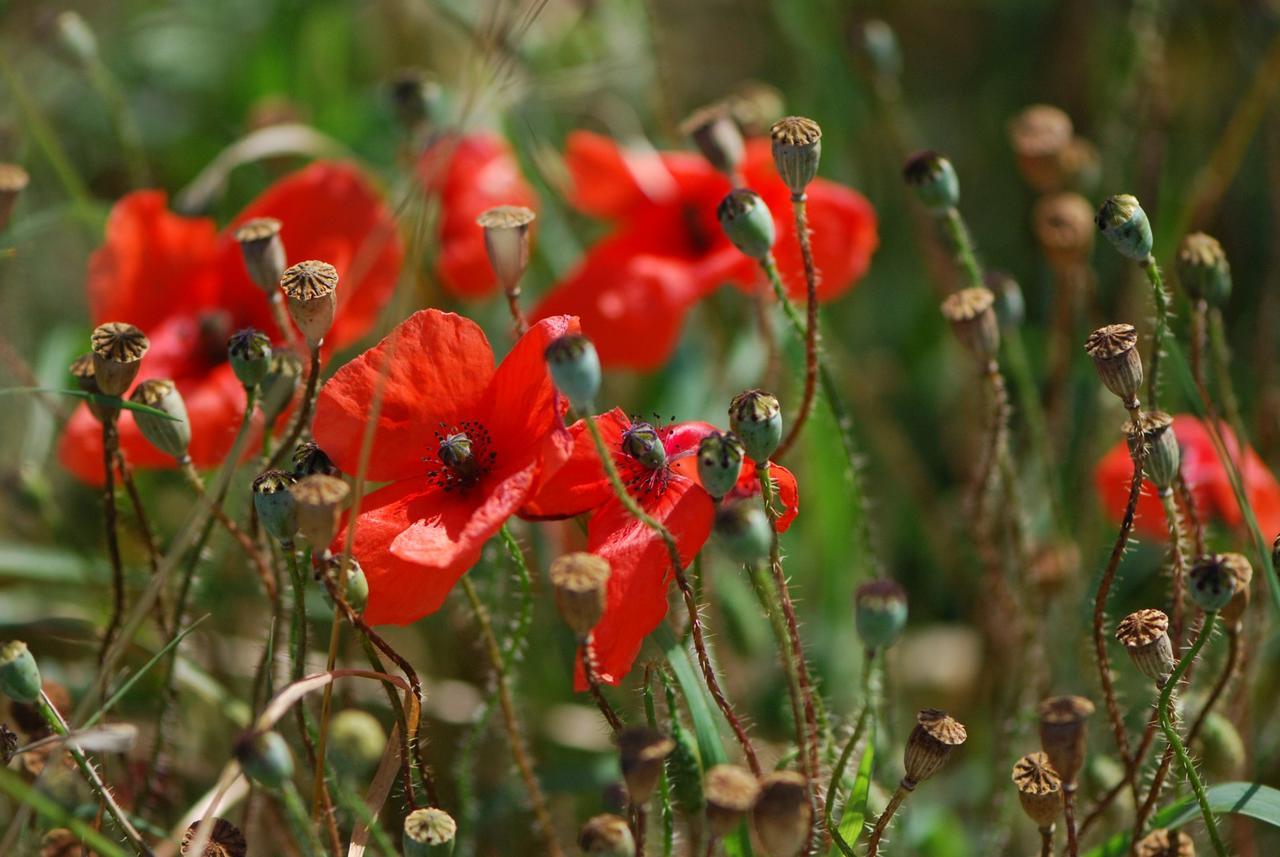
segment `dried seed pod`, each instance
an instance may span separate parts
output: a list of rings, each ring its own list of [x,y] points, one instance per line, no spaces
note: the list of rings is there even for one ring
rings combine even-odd
[[[130,387],[137,375],[150,344],[146,335],[136,326],[119,322],[109,322],[98,326],[92,333],[91,338],[95,382],[102,393],[109,396],[122,396]]]
[[[791,116],[778,120],[770,129],[773,159],[779,174],[795,198],[803,198],[807,187],[816,176],[820,160],[822,131],[817,122],[804,117]]]
[[[286,267],[286,253],[280,234],[282,222],[274,218],[262,217],[248,220],[237,229],[234,236],[240,246],[245,266],[251,280],[269,296],[273,296]]]
[[[237,826],[223,818],[217,817],[213,821],[205,847],[197,854],[192,848],[201,821],[193,822],[185,831],[180,847],[180,854],[184,857],[244,857],[247,853],[247,843],[244,835]]]
[[[289,310],[294,322],[312,349],[317,348],[332,325],[336,311],[336,290],[339,283],[339,277],[336,268],[327,262],[307,259],[284,270],[279,283],[286,296]]]
[[[925,707],[917,713],[917,724],[909,736],[904,751],[904,784],[909,790],[930,777],[945,764],[953,750],[964,743],[967,737],[967,731],[961,723],[940,710]]]
[[[71,830],[63,828],[59,828],[48,831],[42,838],[39,857],[83,857],[85,852],[79,840]]]
[[[300,480],[290,488],[296,505],[298,529],[314,547],[321,550],[327,547],[335,535],[342,507],[350,493],[349,485],[339,478],[317,474]]]
[[[732,178],[736,176],[745,155],[745,143],[740,129],[725,103],[718,103],[697,110],[682,122],[679,129],[681,134],[690,138],[702,154],[714,168]]]
[[[1085,351],[1093,360],[1100,378],[1105,386],[1122,400],[1127,410],[1135,410],[1138,406],[1138,394],[1144,378],[1141,358],[1137,348],[1138,338],[1136,329],[1132,324],[1121,323],[1104,326],[1092,332],[1086,340]]]
[[[168,380],[150,379],[137,385],[130,396],[130,401],[162,411],[173,419],[168,419],[139,411],[132,412],[135,423],[146,439],[160,451],[181,461],[186,459],[191,439],[191,426],[183,398],[173,382]]]
[[[625,819],[613,814],[602,814],[593,817],[584,824],[579,833],[578,844],[583,853],[592,857],[635,857],[636,847],[630,828]]]
[[[576,552],[557,557],[551,564],[549,575],[553,588],[555,601],[562,618],[579,639],[586,639],[599,621],[605,609],[607,584],[611,568],[607,560],[591,553]]]
[[[746,814],[752,811],[760,793],[760,783],[749,771],[739,766],[728,764],[718,764],[707,771],[704,786],[707,819],[713,836],[724,837],[733,832]]]
[[[457,829],[455,820],[444,810],[433,807],[413,810],[405,819],[403,841],[404,857],[443,857],[452,853]]]
[[[1188,595],[1195,604],[1206,612],[1216,612],[1226,607],[1239,587],[1239,580],[1236,569],[1239,565],[1226,554],[1210,554],[1198,558],[1187,573],[1188,583]]]
[[[1039,729],[1042,748],[1049,760],[1050,764],[1067,786],[1073,785],[1085,759],[1087,742],[1087,720],[1095,711],[1094,704],[1083,696],[1056,696],[1045,700],[1039,706]]]
[[[1019,799],[1024,812],[1040,829],[1052,827],[1063,808],[1061,779],[1050,765],[1047,755],[1042,752],[1033,752],[1020,758],[1013,767],[1012,780],[1018,792]]]
[[[1094,245],[1096,232],[1093,220],[1094,211],[1091,204],[1085,197],[1073,192],[1060,192],[1041,197],[1034,205],[1032,218],[1034,235],[1049,264],[1058,271],[1073,270],[1087,264]]]
[[[1128,420],[1123,426],[1131,452],[1135,452],[1137,443],[1140,437],[1146,448],[1143,466],[1145,475],[1162,494],[1172,490],[1179,474],[1180,462],[1180,450],[1173,427],[1173,418],[1169,414],[1158,411],[1142,413],[1137,421]]]
[[[860,638],[869,649],[882,649],[891,646],[897,639],[905,626],[908,616],[907,594],[899,584],[889,578],[880,578],[860,585],[855,594],[855,625]]]
[[[729,412],[731,430],[741,442],[748,457],[758,464],[768,460],[782,442],[783,420],[778,399],[771,394],[759,389],[750,389],[735,396],[729,407]]]
[[[1232,290],[1232,281],[1229,263],[1221,244],[1214,238],[1202,232],[1197,232],[1186,235],[1179,246],[1176,267],[1178,278],[1192,300],[1203,300],[1212,306],[1222,308],[1226,303]]]
[[[666,757],[674,750],[675,742],[665,735],[646,726],[634,726],[624,729],[618,736],[621,769],[631,803],[641,806],[649,800],[659,780]]]
[[[903,169],[904,180],[913,189],[921,203],[933,214],[942,215],[957,206],[960,198],[958,177],[953,165],[945,156],[935,151],[926,150],[913,154],[906,162]]]
[[[701,439],[698,446],[697,467],[699,478],[704,488],[716,499],[721,499],[735,487],[741,473],[745,450],[741,441],[731,432],[712,431]]]
[[[490,266],[499,282],[507,293],[517,296],[520,292],[519,283],[527,267],[529,258],[530,231],[537,214],[530,209],[520,206],[505,205],[486,210],[477,219],[477,223],[483,230],[486,251]]]
[[[1118,625],[1115,634],[1116,639],[1123,645],[1134,664],[1144,675],[1162,685],[1173,671],[1175,663],[1172,643],[1168,635],[1169,618],[1164,612],[1154,609],[1143,609],[1130,614],[1123,618]]]
[[[552,341],[543,352],[554,384],[568,400],[573,409],[581,414],[590,411],[601,384],[601,366],[597,352],[592,342],[580,334],[566,334]]]
[[[760,789],[752,814],[753,826],[766,852],[774,857],[795,857],[807,845],[813,810],[807,795],[806,780],[800,773],[792,771],[776,771],[765,776],[760,784]]]
[[[16,164],[0,162],[0,230],[4,229],[7,224],[17,200],[22,191],[29,183],[29,175],[24,169]]]
[[[997,358],[1000,344],[1000,327],[994,308],[994,294],[985,287],[973,287],[960,290],[948,296],[941,304],[941,310],[961,344],[984,366]]]
[[[1250,595],[1253,572],[1251,564],[1245,556],[1239,553],[1229,552],[1218,555],[1222,563],[1229,569],[1236,579],[1236,587],[1232,598],[1220,612],[1222,620],[1230,628],[1241,622],[1250,602]]]
[[[755,260],[765,260],[771,253],[777,237],[774,221],[768,206],[758,194],[748,189],[739,188],[732,191],[723,198],[717,209],[717,217],[726,237],[745,255]]]
[[[1062,156],[1073,138],[1074,130],[1070,117],[1059,108],[1037,103],[1022,110],[1008,123],[1008,134],[1018,167],[1025,181],[1037,192],[1044,193],[1058,189],[1063,185]]]
[[[1191,836],[1177,830],[1158,829],[1147,835],[1137,843],[1134,853],[1136,857],[1195,857],[1195,850],[1194,841]]]
[[[1109,196],[1098,210],[1095,220],[1100,230],[1118,252],[1134,261],[1145,262],[1151,254],[1153,243],[1152,229],[1146,214],[1136,197],[1126,194]]]

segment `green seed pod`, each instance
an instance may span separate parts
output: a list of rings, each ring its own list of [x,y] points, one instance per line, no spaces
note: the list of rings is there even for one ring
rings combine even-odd
[[[545,350],[544,355],[554,384],[567,399],[576,412],[584,414],[590,411],[601,384],[602,372],[597,352],[590,340],[580,334],[566,334],[552,341]]]
[[[997,359],[1000,343],[1000,325],[994,309],[995,299],[993,293],[985,287],[970,287],[952,293],[941,303],[941,311],[960,343],[984,366]]]
[[[704,488],[716,499],[720,499],[730,492],[737,483],[742,469],[742,464],[745,451],[740,440],[732,433],[712,432],[700,440],[697,460],[698,474]]]
[[[941,216],[958,205],[960,197],[959,181],[954,167],[945,156],[935,151],[927,150],[912,155],[907,161],[903,170],[904,181],[913,189],[921,203],[933,214]]]
[[[267,533],[284,545],[292,544],[298,528],[297,506],[291,490],[297,480],[291,473],[281,470],[268,470],[259,475],[254,481],[252,486],[254,503],[259,519]]]
[[[259,404],[267,424],[273,424],[293,400],[300,384],[302,373],[302,363],[296,355],[288,351],[272,353],[267,372],[261,383],[261,395]]]
[[[1247,752],[1242,739],[1234,724],[1226,717],[1211,710],[1207,715],[1193,747],[1194,756],[1201,761],[1214,779],[1225,779],[1238,777],[1245,764]]]
[[[273,350],[269,339],[265,333],[251,328],[246,328],[235,333],[228,341],[228,359],[237,378],[246,389],[252,389],[258,387],[266,377],[271,364]]]
[[[1232,566],[1232,561],[1224,554],[1212,554],[1203,556],[1197,559],[1187,574],[1188,584],[1188,595],[1195,604],[1206,612],[1215,612],[1220,610],[1230,602],[1238,587],[1239,580]]]
[[[671,795],[674,806],[683,814],[691,816],[702,813],[705,803],[702,782],[702,773],[699,754],[695,740],[690,732],[680,727],[672,720],[672,737],[676,744],[667,762],[667,771],[672,790]]]
[[[741,442],[747,455],[757,464],[767,461],[782,443],[783,423],[779,402],[773,395],[757,389],[751,389],[734,396],[729,408],[731,430]]]
[[[1144,474],[1163,493],[1171,490],[1179,475],[1180,459],[1180,450],[1173,427],[1173,419],[1167,412],[1142,412],[1139,425],[1132,420],[1125,422],[1124,429],[1130,448],[1133,452],[1140,437],[1145,444],[1147,452],[1144,461]]]
[[[631,831],[626,821],[617,815],[602,814],[593,817],[584,824],[579,833],[578,844],[583,853],[592,857],[635,857],[636,847]]]
[[[183,398],[172,381],[152,379],[137,385],[130,396],[130,401],[162,411],[174,419],[168,419],[138,411],[132,411],[135,424],[150,443],[162,452],[180,460],[186,459],[191,438],[191,426]]]
[[[717,217],[726,237],[745,255],[761,261],[768,257],[776,240],[776,228],[771,214],[763,199],[755,191],[739,188],[726,195],[717,208]]]
[[[37,663],[24,641],[11,641],[0,647],[0,691],[17,702],[30,705],[37,703],[41,696],[41,679]]]
[[[446,812],[438,808],[425,808],[414,810],[405,818],[403,843],[404,857],[445,857],[453,852],[456,834],[456,821]]]
[[[357,614],[362,612],[368,603],[369,589],[367,578],[360,564],[353,556],[347,559],[345,599]],[[335,581],[342,562],[341,554],[327,556],[318,574],[325,574]],[[336,606],[331,597],[327,586],[321,586],[322,594],[327,604],[332,608]]]
[[[768,518],[759,503],[743,501],[723,504],[717,511],[715,523],[715,532],[721,544],[733,560],[744,564],[754,564],[762,561],[769,556],[773,533]]]
[[[908,617],[908,602],[905,590],[895,581],[885,578],[870,581],[858,587],[855,596],[855,625],[860,638],[868,649],[884,649],[892,645],[902,633]]]
[[[356,778],[362,779],[372,772],[379,761],[386,746],[387,736],[381,722],[374,716],[362,710],[353,708],[344,710],[335,714],[330,724],[330,746],[336,766]]]
[[[622,450],[633,459],[648,469],[657,470],[665,465],[667,459],[665,447],[657,430],[651,424],[644,422],[633,422],[622,434],[621,442]]]
[[[1232,281],[1229,263],[1221,245],[1217,240],[1201,232],[1186,235],[1179,247],[1177,259],[1177,275],[1192,300],[1205,300],[1209,305],[1221,308],[1228,302],[1232,287]]]
[[[822,131],[818,123],[805,117],[790,116],[780,120],[771,127],[772,153],[777,171],[796,199],[803,198],[807,187],[816,176],[820,160]]]
[[[664,762],[677,746],[672,739],[647,726],[631,726],[621,731],[618,736],[620,765],[630,801],[636,805],[642,805],[649,800],[664,769]]]
[[[1131,260],[1143,262],[1152,254],[1153,238],[1150,222],[1136,197],[1126,194],[1109,196],[1098,211],[1095,221],[1103,234],[1118,252]]]
[[[249,730],[239,739],[235,748],[235,755],[248,777],[267,788],[278,789],[292,778],[294,771],[294,764],[290,750],[284,739],[276,731],[260,732]]]

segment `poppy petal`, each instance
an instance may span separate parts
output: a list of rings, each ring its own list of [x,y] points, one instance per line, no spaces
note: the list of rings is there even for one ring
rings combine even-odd
[[[553,472],[544,473],[535,493],[521,510],[521,515],[531,519],[553,519],[570,517],[587,512],[604,504],[614,494],[602,467],[592,437],[580,419],[567,429],[574,444],[565,462]],[[617,449],[623,432],[631,422],[622,409],[616,408],[595,418],[597,426],[608,449]]]

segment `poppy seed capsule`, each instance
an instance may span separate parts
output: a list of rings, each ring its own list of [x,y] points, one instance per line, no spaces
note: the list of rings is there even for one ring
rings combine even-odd
[[[292,778],[294,771],[294,764],[290,749],[281,735],[275,731],[261,732],[251,730],[240,736],[234,749],[234,754],[247,776],[261,785],[271,789],[278,789]]]
[[[293,474],[282,470],[269,470],[260,474],[252,484],[253,498],[258,517],[267,533],[282,544],[291,546],[298,528],[296,502],[290,489],[297,481]]]
[[[149,348],[149,338],[138,328],[129,324],[118,322],[110,322],[98,326],[92,333],[91,338],[95,381],[100,391],[107,396],[122,396],[129,388],[138,374],[142,360]]]
[[[770,522],[765,512],[758,503],[739,501],[722,504],[716,511],[714,529],[719,542],[734,561],[747,565],[753,565],[769,557],[773,534]]]
[[[1178,278],[1192,300],[1203,300],[1212,306],[1221,308],[1228,301],[1232,287],[1232,281],[1229,263],[1221,245],[1216,239],[1202,232],[1196,232],[1185,236],[1179,246],[1176,267]]]
[[[1153,245],[1152,229],[1146,214],[1136,197],[1127,194],[1109,196],[1098,210],[1095,221],[1100,230],[1116,250],[1131,260],[1143,262],[1150,256]]]
[[[883,578],[870,581],[859,586],[855,594],[855,623],[858,635],[867,649],[884,649],[892,645],[898,638],[905,626],[908,616],[908,602],[905,590],[893,580]]]
[[[578,844],[583,853],[592,857],[634,857],[636,848],[632,833],[625,819],[613,814],[601,814],[591,818],[581,827],[578,838]]]
[[[239,243],[245,266],[251,280],[270,297],[274,295],[286,267],[286,253],[280,234],[282,222],[274,218],[262,217],[246,221],[234,233],[235,240]]]
[[[375,716],[357,708],[348,708],[334,715],[330,724],[330,745],[337,768],[361,778],[370,774],[378,763],[386,747],[387,736],[382,724]]]
[[[531,226],[537,215],[528,207],[505,205],[489,209],[481,214],[476,221],[483,230],[485,247],[490,266],[499,282],[508,294],[519,295],[519,282],[528,265]]]
[[[1015,278],[1006,272],[995,270],[987,270],[983,276],[984,285],[994,294],[994,308],[1001,330],[1019,327],[1025,319],[1025,300],[1020,285]]]
[[[590,411],[600,387],[602,374],[599,358],[593,343],[581,334],[571,333],[559,337],[551,342],[543,352],[555,387],[566,397],[574,410],[582,415]]]
[[[270,340],[264,332],[251,328],[247,328],[236,332],[229,339],[227,345],[227,355],[233,371],[240,383],[248,390],[256,388],[262,383],[270,368],[273,351]]]
[[[162,452],[180,461],[186,459],[191,438],[191,426],[183,398],[172,381],[151,379],[138,384],[130,396],[130,402],[147,406],[163,412],[168,415],[171,419],[139,411],[132,411],[135,424],[150,443]]]
[[[1087,740],[1086,720],[1093,714],[1095,707],[1088,699],[1077,696],[1059,696],[1044,700],[1039,707],[1039,731],[1042,749],[1046,754],[1053,769],[1068,786],[1073,785],[1085,759]]]
[[[1240,584],[1233,566],[1234,562],[1225,554],[1212,554],[1199,557],[1187,573],[1188,595],[1197,606],[1206,612],[1216,612],[1223,609],[1231,600]]]
[[[1037,192],[1045,193],[1059,188],[1063,182],[1061,165],[1062,155],[1073,138],[1074,130],[1070,117],[1059,108],[1037,103],[1022,110],[1008,123],[1008,134],[1018,167],[1025,181]]]
[[[667,736],[646,726],[635,726],[624,729],[618,736],[619,753],[622,776],[627,787],[628,796],[633,805],[642,805],[649,800],[657,784],[664,767],[664,760],[675,749],[675,742]]]
[[[1078,193],[1062,192],[1041,197],[1034,205],[1032,218],[1034,235],[1050,266],[1059,271],[1077,269],[1087,263],[1095,242],[1094,210],[1090,202]]]
[[[759,793],[752,812],[753,826],[766,852],[774,857],[794,857],[804,848],[808,841],[813,809],[808,799],[805,778],[795,771],[775,771],[762,778]]]
[[[285,295],[291,317],[311,348],[317,348],[332,325],[336,311],[336,294],[339,278],[336,268],[327,262],[315,260],[307,260],[291,266],[283,272],[279,284]]]
[[[754,191],[739,188],[732,191],[724,197],[717,209],[717,217],[724,233],[734,246],[745,255],[756,260],[764,260],[769,256],[776,241],[776,228],[771,214],[764,200]]]
[[[1193,837],[1178,830],[1157,829],[1144,837],[1137,844],[1133,853],[1137,857],[1195,857],[1196,852]]]
[[[803,198],[807,187],[816,175],[820,161],[822,132],[819,124],[805,117],[789,116],[774,123],[770,131],[773,159],[778,172],[796,200]]]
[[[7,224],[17,200],[22,191],[29,184],[29,175],[22,167],[11,163],[0,163],[0,230],[4,229]]]
[[[403,839],[404,857],[442,857],[452,853],[455,840],[457,827],[454,819],[442,809],[431,807],[417,809],[409,813],[405,818]]]
[[[353,556],[346,559],[346,586],[342,591],[344,599],[357,614],[362,612],[367,605],[369,593],[369,584],[361,566]],[[342,555],[332,555],[323,559],[317,575],[324,574],[336,584],[337,578],[342,562]],[[322,585],[322,593],[326,602],[331,608],[335,606],[328,587]]]
[[[557,608],[562,618],[579,640],[585,640],[600,620],[606,607],[606,588],[611,569],[607,560],[594,554],[583,552],[574,552],[558,557],[551,563],[549,575]]]
[[[94,360],[92,352],[88,352],[74,359],[67,369],[80,390],[89,394],[102,395],[95,380]],[[89,399],[86,403],[90,412],[97,420],[101,421],[108,415],[115,412],[115,409]]]
[[[941,304],[941,311],[961,344],[984,366],[997,358],[1000,344],[1000,327],[994,309],[994,294],[985,287],[973,287],[960,290],[948,296]]]
[[[1250,594],[1253,572],[1251,564],[1245,556],[1239,553],[1229,552],[1218,555],[1222,563],[1229,569],[1236,579],[1236,589],[1230,600],[1220,612],[1221,618],[1228,628],[1233,628],[1242,620],[1250,601]]]
[[[341,475],[340,469],[336,466],[325,452],[313,441],[307,441],[300,444],[295,450],[292,456],[293,472],[299,478],[318,474],[337,477]]]
[[[1101,381],[1111,392],[1120,397],[1127,409],[1132,411],[1138,407],[1138,394],[1144,379],[1142,362],[1137,348],[1138,338],[1137,332],[1133,325],[1122,323],[1108,325],[1093,331],[1086,340],[1084,348],[1093,361]]]
[[[717,103],[696,111],[682,122],[679,129],[681,134],[690,138],[703,156],[715,169],[731,178],[735,177],[745,155],[745,143],[740,129],[725,103]]]
[[[1171,640],[1168,635],[1169,619],[1164,612],[1154,609],[1143,609],[1128,615],[1121,620],[1116,629],[1115,637],[1124,647],[1136,667],[1147,677],[1162,685],[1173,671],[1175,662]]]
[[[266,374],[261,382],[259,406],[263,413],[265,423],[269,425],[274,423],[292,401],[300,384],[302,372],[302,365],[300,359],[290,351],[273,352]]]
[[[349,485],[339,478],[317,474],[301,479],[289,489],[296,503],[298,529],[313,547],[323,550],[329,545],[335,535],[341,510],[350,493]]]
[[[1048,758],[1043,752],[1033,752],[1022,757],[1015,764],[1012,771],[1012,780],[1018,792],[1020,802],[1024,812],[1041,830],[1052,826],[1063,809],[1060,778],[1050,765]]]
[[[953,165],[944,155],[932,150],[926,150],[915,153],[907,159],[903,169],[903,178],[913,190],[921,203],[933,214],[941,215],[957,206],[960,198],[959,180]]]
[[[666,451],[658,431],[648,422],[633,422],[623,433],[621,439],[622,450],[634,460],[650,470],[658,470],[666,464]]]
[[[193,850],[198,830],[203,820],[198,820],[190,824],[184,834],[180,847],[181,857],[245,857],[248,850],[247,842],[243,832],[235,825],[222,817],[216,817],[210,826],[207,840],[202,850],[198,853]]]
[[[731,430],[741,442],[747,455],[758,465],[768,460],[782,443],[783,421],[778,399],[771,394],[758,389],[750,389],[735,396],[731,402],[729,412]]]
[[[744,817],[754,808],[760,792],[760,783],[749,771],[739,766],[728,764],[717,764],[706,772],[704,787],[707,820],[713,836],[722,838],[732,833]]]
[[[1135,453],[1140,438],[1146,449],[1143,465],[1145,475],[1162,494],[1171,490],[1179,475],[1180,461],[1180,450],[1173,427],[1173,418],[1166,413],[1157,411],[1141,414],[1138,421],[1129,420],[1123,425],[1131,454]]]
[[[905,774],[903,784],[910,790],[936,773],[945,763],[954,749],[964,743],[967,738],[967,732],[964,726],[944,712],[936,709],[924,708],[917,713],[917,724],[908,738],[904,751],[904,764]]]
[[[713,431],[702,438],[699,444],[697,458],[698,475],[703,486],[712,497],[718,500],[722,498],[732,490],[737,483],[742,470],[743,459],[745,451],[741,441],[731,432],[721,432]]]
[[[0,691],[17,702],[30,705],[37,703],[41,696],[42,683],[38,666],[26,643],[14,640],[0,646]]]

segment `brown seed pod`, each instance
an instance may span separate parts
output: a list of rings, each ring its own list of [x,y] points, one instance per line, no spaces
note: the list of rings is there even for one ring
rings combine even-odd
[[[985,287],[969,287],[951,294],[941,303],[941,310],[960,343],[983,365],[996,359],[1000,343],[1000,332],[998,319],[994,310],[994,294]]]
[[[813,810],[807,795],[805,778],[800,773],[792,771],[778,771],[769,774],[761,781],[759,794],[752,812],[753,826],[766,852],[774,857],[793,857],[807,845]]]
[[[595,857],[632,857],[635,853],[635,844],[630,828],[625,819],[613,814],[601,814],[591,818],[580,829],[578,843],[583,853]]]
[[[477,224],[483,229],[486,252],[492,270],[505,291],[514,295],[519,294],[519,282],[527,266],[529,257],[530,230],[537,215],[531,209],[519,206],[504,205],[489,209],[477,217]]]
[[[1236,580],[1235,591],[1231,599],[1220,612],[1222,620],[1228,628],[1233,628],[1242,620],[1250,602],[1250,595],[1253,572],[1250,561],[1240,553],[1228,552],[1219,555],[1222,563],[1234,576]]]
[[[680,133],[690,138],[702,154],[718,171],[731,176],[736,173],[745,156],[745,144],[741,131],[725,103],[716,103],[693,112],[680,125]]]
[[[610,572],[608,561],[596,555],[584,552],[576,552],[561,556],[552,562],[549,575],[553,588],[556,605],[564,621],[579,639],[585,639],[599,621],[605,609],[606,586]]]
[[[268,295],[272,295],[279,284],[286,267],[286,253],[280,234],[282,223],[275,218],[264,217],[247,220],[237,229],[234,236],[241,248],[244,263],[251,280]]]
[[[1166,680],[1173,670],[1175,663],[1171,640],[1168,635],[1169,617],[1162,611],[1155,609],[1143,609],[1125,616],[1117,626],[1115,637],[1123,646],[1137,668],[1146,676],[1161,684]]]
[[[1189,835],[1177,830],[1158,829],[1150,833],[1137,843],[1134,853],[1137,857],[1195,857],[1195,852],[1194,840]]]
[[[1136,443],[1140,437],[1145,444],[1146,450],[1143,464],[1144,474],[1162,494],[1171,491],[1179,475],[1181,453],[1173,426],[1173,416],[1161,411],[1142,412],[1138,420],[1127,420],[1123,427],[1131,452],[1136,452]]]
[[[337,477],[315,474],[299,481],[289,489],[294,499],[297,512],[297,528],[316,549],[322,550],[327,547],[334,537],[342,507],[351,492],[347,483]]]
[[[917,725],[909,735],[904,752],[905,784],[912,788],[932,776],[947,760],[954,749],[964,743],[967,737],[967,731],[961,723],[940,710],[925,708],[917,713]]]
[[[312,348],[317,347],[332,325],[336,309],[336,290],[340,279],[335,267],[327,262],[307,259],[286,269],[280,278],[280,286],[286,296],[290,313],[295,323]]]
[[[796,199],[803,198],[808,185],[815,178],[820,160],[822,131],[817,122],[804,117],[790,116],[779,120],[771,127],[770,131],[773,159],[780,175]]]
[[[704,784],[707,819],[713,835],[719,837],[727,836],[734,830],[745,815],[753,809],[760,794],[760,783],[749,771],[739,766],[727,764],[718,764],[707,771]]]
[[[72,831],[64,828],[58,828],[49,831],[42,837],[39,857],[81,857],[85,853],[79,840]]]
[[[1035,190],[1042,193],[1059,189],[1063,183],[1062,156],[1073,139],[1074,131],[1070,117],[1059,108],[1037,103],[1026,108],[1009,121],[1008,135],[1020,171],[1027,183]]]
[[[107,396],[121,396],[126,392],[138,374],[142,360],[149,348],[149,339],[140,329],[130,324],[118,322],[110,322],[97,326],[91,336],[94,372],[93,376],[99,390]]]
[[[29,182],[29,175],[23,168],[15,164],[0,162],[0,230],[4,229],[10,217],[19,195]]]
[[[1073,785],[1085,759],[1087,742],[1087,719],[1096,711],[1093,703],[1082,696],[1058,696],[1044,700],[1039,707],[1039,729],[1042,748],[1049,760],[1050,764],[1067,786]]]
[[[238,827],[225,819],[219,817],[214,819],[210,831],[208,840],[199,854],[191,850],[201,821],[193,822],[184,834],[180,849],[181,857],[244,857],[247,853],[247,843],[245,837]]]
[[[1093,220],[1094,212],[1093,205],[1084,197],[1074,192],[1059,192],[1040,197],[1035,204],[1032,215],[1033,231],[1037,241],[1050,266],[1059,271],[1074,270],[1087,263],[1095,242],[1096,228]]]
[[[1127,409],[1134,410],[1139,406],[1137,396],[1143,381],[1143,368],[1138,348],[1138,337],[1136,329],[1133,325],[1121,323],[1108,325],[1093,331],[1087,339],[1084,346],[1087,353],[1093,360],[1100,378],[1105,386],[1122,400]]]
[[[1012,780],[1018,792],[1020,803],[1026,815],[1041,829],[1052,827],[1063,808],[1061,779],[1050,765],[1047,755],[1042,752],[1034,752],[1021,757],[1013,767]]]
[[[662,773],[665,759],[675,749],[675,742],[667,736],[646,726],[635,726],[624,729],[618,736],[621,769],[631,802],[640,806],[649,800]]]

